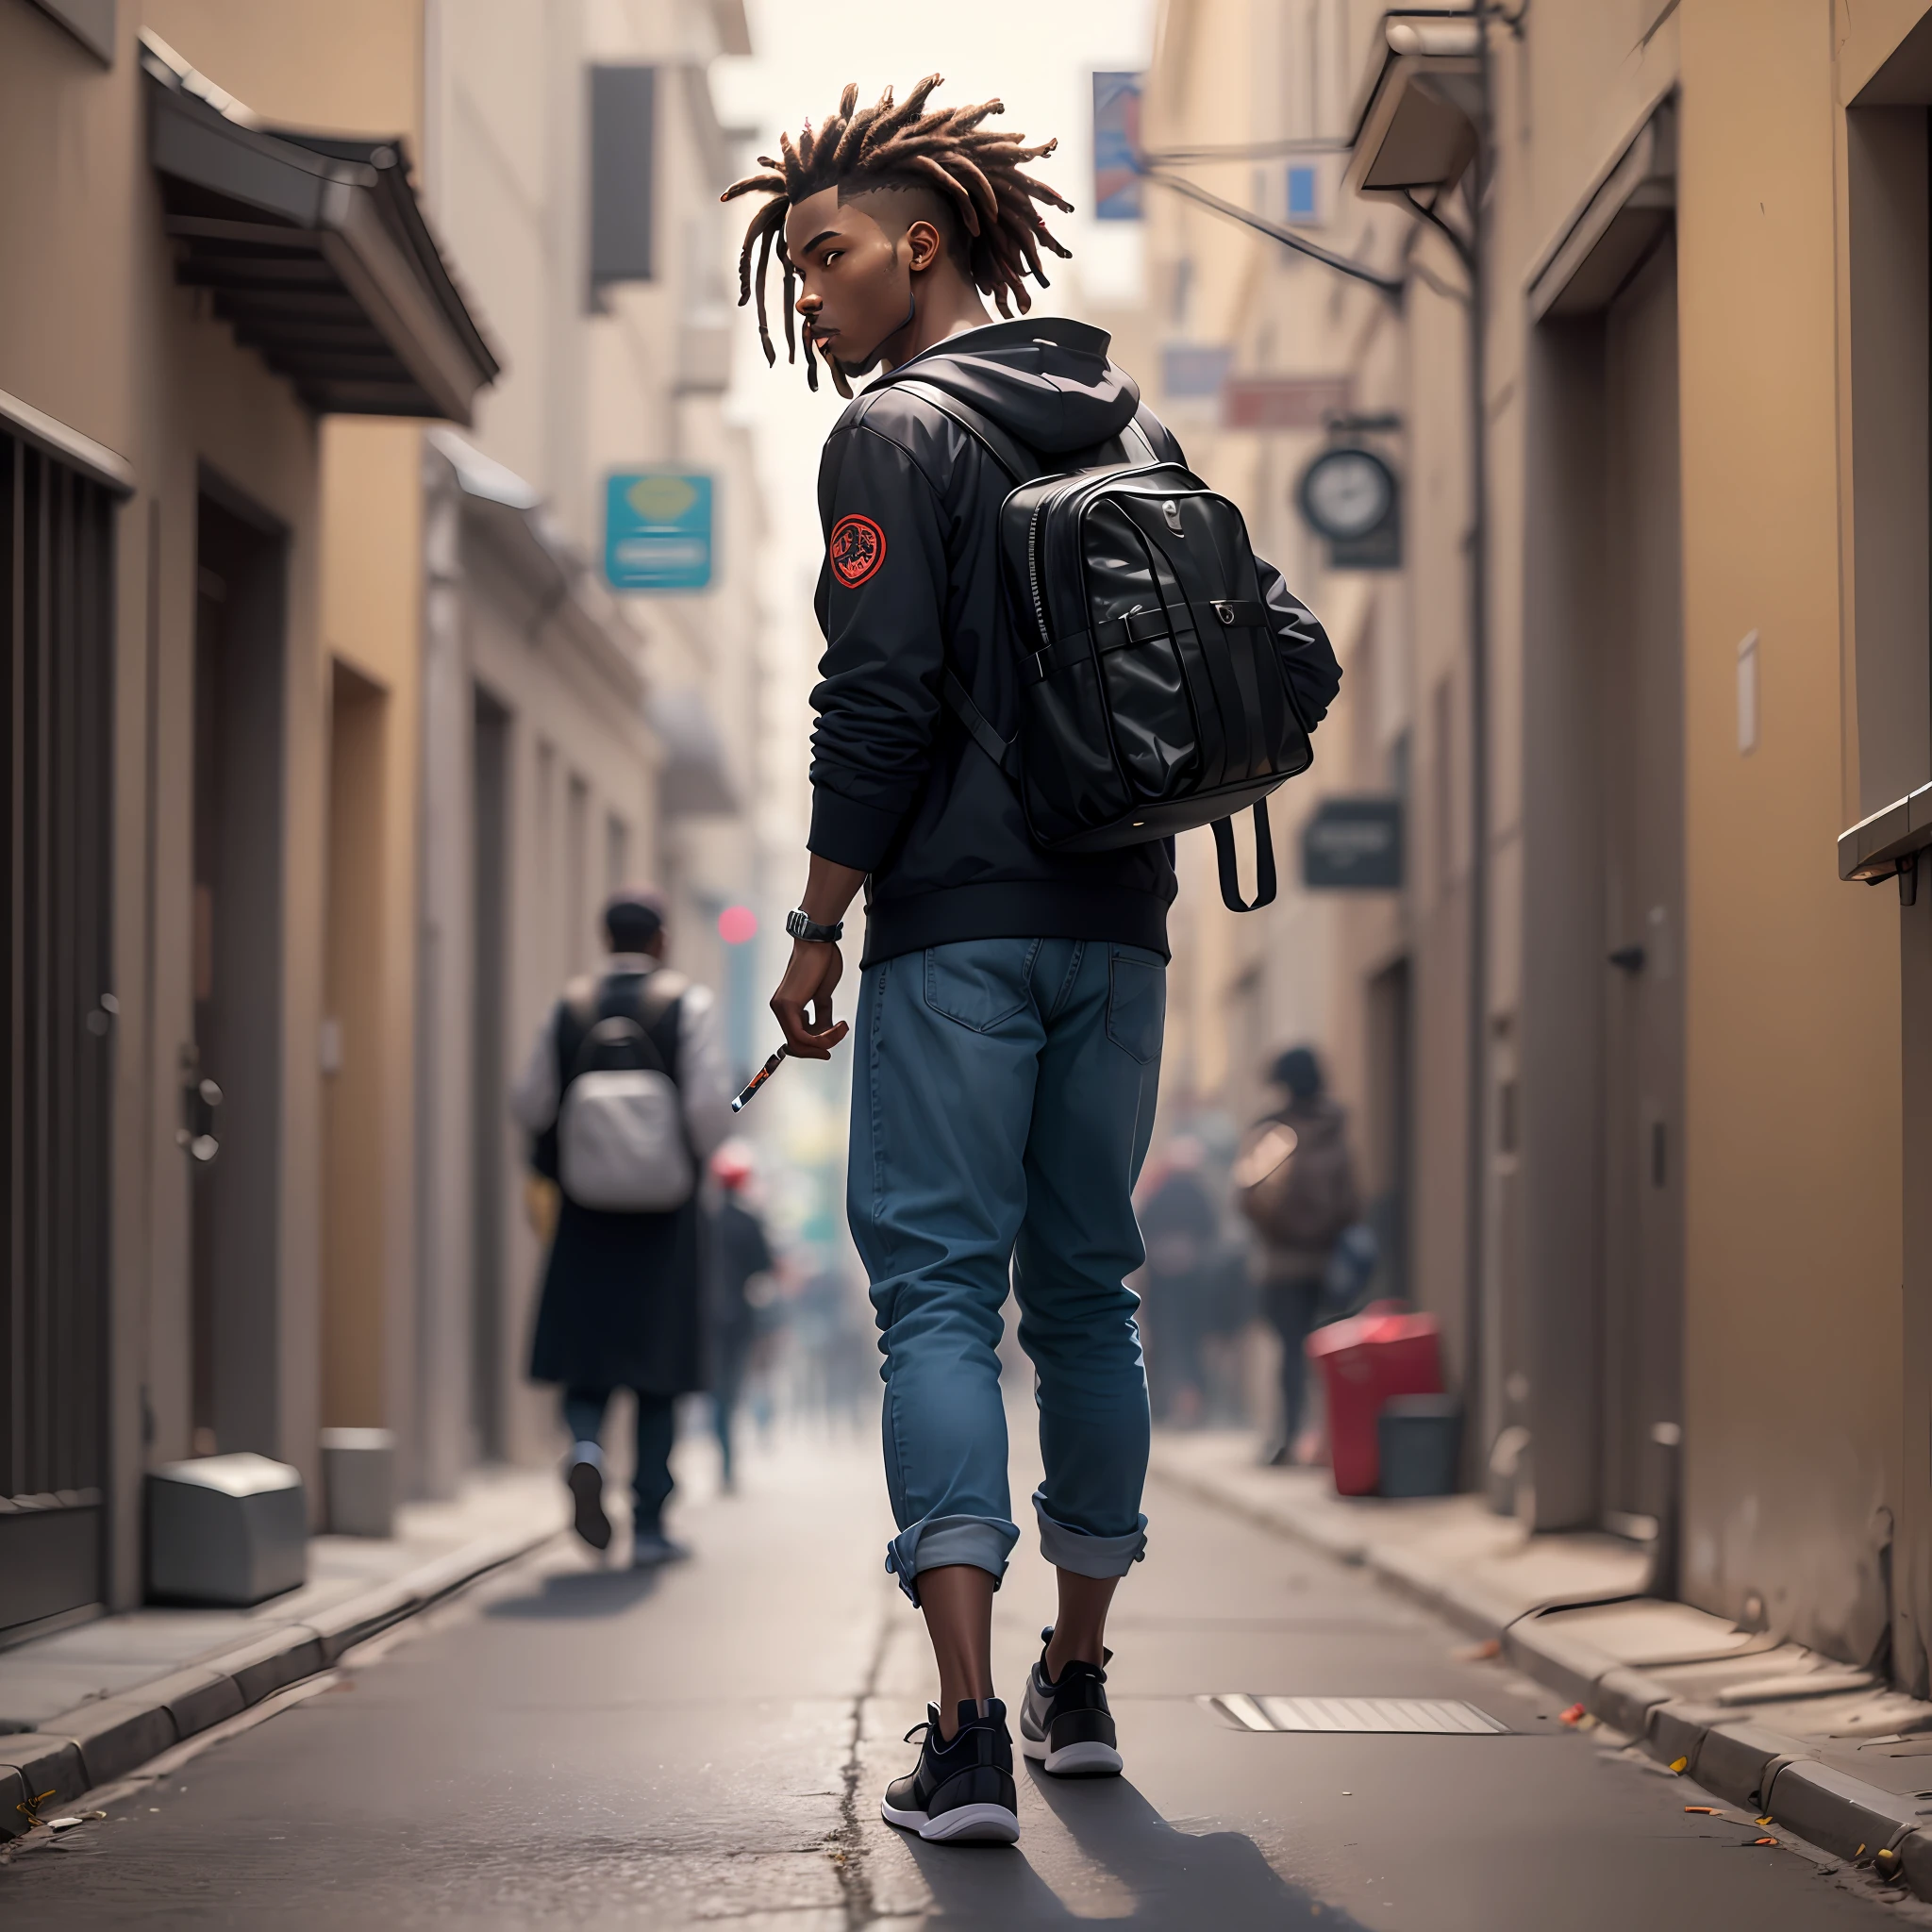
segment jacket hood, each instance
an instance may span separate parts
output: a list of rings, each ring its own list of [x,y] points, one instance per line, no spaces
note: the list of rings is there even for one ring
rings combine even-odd
[[[1048,317],[1002,322],[952,336],[897,369],[886,380],[912,375],[985,414],[1025,446],[1043,454],[1085,449],[1117,436],[1137,412],[1141,392],[1132,377],[1108,359],[1109,336],[1106,331],[1064,318]]]

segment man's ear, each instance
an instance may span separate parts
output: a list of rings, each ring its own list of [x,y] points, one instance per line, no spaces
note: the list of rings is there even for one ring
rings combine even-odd
[[[910,224],[904,236],[909,252],[909,266],[914,274],[930,269],[944,251],[944,240],[935,224],[928,220],[919,219]]]

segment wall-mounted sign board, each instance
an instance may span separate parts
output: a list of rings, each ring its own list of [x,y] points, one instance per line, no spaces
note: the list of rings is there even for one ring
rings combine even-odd
[[[712,573],[713,478],[706,474],[652,472],[610,475],[607,480],[605,571],[611,589],[631,591],[694,591],[708,589]]]
[[[1307,822],[1302,834],[1303,882],[1306,890],[1399,890],[1405,876],[1402,800],[1387,796],[1331,797],[1323,801]]]
[[[1140,169],[1141,75],[1139,72],[1097,72],[1092,73],[1094,187],[1092,199],[1094,218],[1103,221],[1140,221],[1142,217],[1142,184]]]

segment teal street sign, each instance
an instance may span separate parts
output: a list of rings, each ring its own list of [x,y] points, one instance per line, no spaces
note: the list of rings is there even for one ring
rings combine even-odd
[[[621,591],[691,591],[708,589],[712,572],[713,478],[704,474],[654,472],[610,475],[607,480],[605,571],[610,588]]]

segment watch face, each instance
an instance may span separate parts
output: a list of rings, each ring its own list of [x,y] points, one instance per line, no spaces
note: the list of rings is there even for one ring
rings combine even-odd
[[[1366,535],[1383,524],[1392,507],[1394,492],[1393,475],[1380,458],[1366,450],[1344,448],[1332,450],[1316,458],[1304,476],[1300,491],[1303,512],[1319,534],[1332,541],[1349,541]]]

